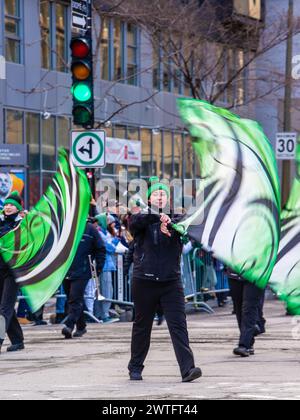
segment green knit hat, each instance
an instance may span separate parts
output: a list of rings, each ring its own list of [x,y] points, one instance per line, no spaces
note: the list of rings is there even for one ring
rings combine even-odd
[[[19,211],[23,211],[22,200],[22,199],[17,191],[13,191],[7,198],[4,203],[4,207],[5,206],[8,204],[10,204],[16,207]]]
[[[95,218],[97,221],[99,225],[102,229],[107,230],[108,225],[107,220],[107,216],[104,212],[103,214],[96,216]]]
[[[154,177],[150,178],[150,186],[148,190],[148,199],[150,198],[153,192],[160,190],[161,191],[165,191],[167,194],[169,198],[170,196],[170,190],[169,186],[161,182],[160,181],[158,177]]]

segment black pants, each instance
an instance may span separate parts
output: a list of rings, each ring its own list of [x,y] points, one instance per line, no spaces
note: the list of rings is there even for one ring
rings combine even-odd
[[[229,279],[231,294],[236,312],[236,315],[240,331],[240,337],[239,346],[249,349],[253,347],[255,342],[255,327],[259,318],[259,311],[264,290],[260,289],[250,282],[231,279]]]
[[[66,323],[65,323],[67,327],[73,330],[76,324],[77,330],[84,330],[86,327],[84,312],[84,296],[85,290],[89,280],[73,279],[65,279],[63,285],[65,292],[67,296],[67,309],[68,317]]]
[[[164,313],[172,340],[176,356],[181,372],[182,377],[186,376],[187,374],[195,365],[193,354],[189,344],[185,308],[185,303],[182,283],[180,281],[176,282],[164,282],[156,283],[149,281],[134,279],[132,285],[133,298],[135,306],[136,315],[133,327],[132,337],[131,360],[128,367],[130,371],[142,372],[144,367],[144,362],[147,356],[150,346],[151,335],[154,317],[157,310],[157,306],[160,305]]]
[[[265,333],[266,329],[266,320],[264,317],[264,313],[265,295],[265,290],[260,300],[260,302],[258,314],[258,319],[257,324],[261,332],[261,333]]]
[[[0,316],[4,317],[6,326],[5,330],[10,340],[13,345],[23,343],[24,339],[23,333],[20,324],[19,324],[15,310],[15,306],[17,298],[18,292],[18,287],[12,274],[10,271],[4,268],[4,271],[2,268],[0,275]],[[1,336],[0,340],[4,340],[5,337]]]

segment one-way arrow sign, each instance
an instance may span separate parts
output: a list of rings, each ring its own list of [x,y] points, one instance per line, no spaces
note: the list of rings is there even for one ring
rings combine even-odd
[[[73,14],[72,22],[72,26],[75,28],[79,29],[83,29],[83,30],[87,28],[87,17],[86,17],[79,15]]]
[[[86,30],[87,28],[87,22],[89,11],[89,5],[88,0],[72,0],[72,28],[75,29]]]

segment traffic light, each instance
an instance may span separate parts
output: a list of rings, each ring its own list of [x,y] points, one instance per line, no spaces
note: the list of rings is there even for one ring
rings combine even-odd
[[[71,66],[72,78],[72,86],[71,91],[73,99],[73,120],[74,124],[87,128],[93,128],[94,124],[94,103],[93,80],[93,64],[92,45],[92,41],[90,37],[84,36],[86,37],[76,37],[72,38],[70,46],[72,54],[72,62]]]

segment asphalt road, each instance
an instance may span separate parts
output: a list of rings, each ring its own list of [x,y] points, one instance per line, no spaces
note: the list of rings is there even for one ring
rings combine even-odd
[[[158,399],[162,400],[177,399],[223,399],[246,400],[300,399],[300,325],[295,318],[284,317],[284,307],[279,302],[268,302],[266,306],[266,314],[268,321],[268,333],[257,341],[256,356],[249,359],[241,359],[233,356],[232,351],[237,341],[237,331],[234,317],[230,314],[231,308],[219,310],[215,315],[196,314],[189,316],[189,327],[192,347],[198,364],[203,370],[204,378],[192,384],[182,384],[166,326],[154,328],[152,345],[142,383],[131,383],[128,379],[126,367],[128,362],[130,345],[131,324],[121,323],[108,326],[90,326],[88,335],[81,339],[65,342],[60,335],[60,329],[55,326],[25,328],[26,350],[15,354],[7,354],[4,347],[0,360],[0,400],[22,400],[26,399],[41,400],[60,400],[89,399],[93,400],[114,399]]]

